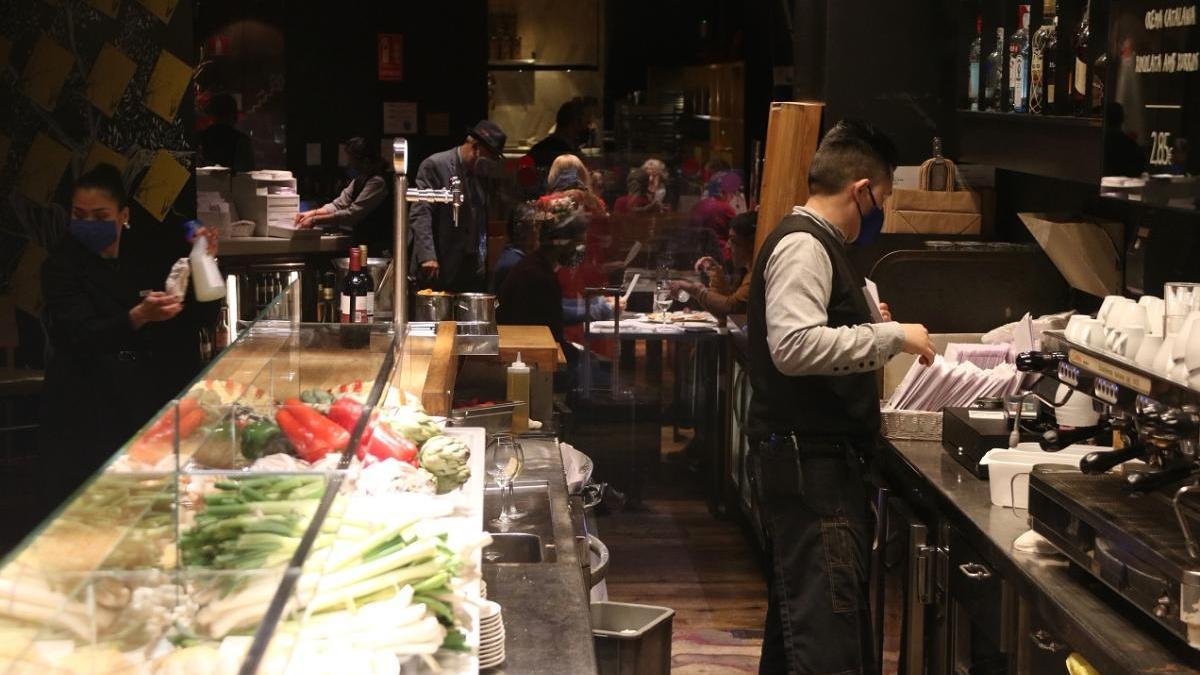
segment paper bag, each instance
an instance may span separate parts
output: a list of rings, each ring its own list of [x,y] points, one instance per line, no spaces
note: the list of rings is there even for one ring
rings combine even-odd
[[[885,205],[884,233],[956,235],[977,235],[981,233],[983,221],[983,203],[979,193],[970,191],[938,191],[895,189]]]

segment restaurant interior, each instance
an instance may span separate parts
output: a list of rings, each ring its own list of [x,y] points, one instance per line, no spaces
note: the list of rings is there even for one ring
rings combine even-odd
[[[1200,283],[1200,166],[1187,152],[1200,108],[1198,5],[1185,0],[755,0],[751,1],[457,0],[441,3],[341,3],[274,0],[5,0],[0,3],[0,562],[0,670],[12,673],[804,673],[826,630],[866,654],[844,673],[1200,673],[1200,502]],[[755,397],[765,397],[760,327],[789,310],[765,305],[781,228],[819,191],[821,154],[844,120],[862,120],[893,144],[879,237],[840,246],[865,323],[917,326],[932,351],[892,348],[867,380],[881,411],[861,461],[866,540],[856,563],[825,561],[823,577],[854,565],[859,636],[779,617],[784,585],[807,576],[785,564],[757,461],[778,436],[757,437]],[[822,529],[826,550],[854,547]],[[120,327],[88,313],[113,306]]]

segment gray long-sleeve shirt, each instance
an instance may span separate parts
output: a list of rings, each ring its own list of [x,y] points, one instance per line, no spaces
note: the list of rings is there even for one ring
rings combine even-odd
[[[896,322],[829,328],[826,309],[831,297],[833,274],[832,262],[821,243],[808,232],[796,232],[783,237],[773,251],[765,268],[767,341],[774,364],[785,375],[844,375],[876,369],[901,350],[904,340],[903,328]],[[845,237],[833,224],[809,209],[797,206],[792,213],[808,216],[832,233],[841,242]]]
[[[350,231],[376,208],[387,195],[386,185],[382,176],[373,176],[366,181],[356,198],[353,195],[353,181],[331,202],[321,207],[322,212],[329,215],[324,227]]]

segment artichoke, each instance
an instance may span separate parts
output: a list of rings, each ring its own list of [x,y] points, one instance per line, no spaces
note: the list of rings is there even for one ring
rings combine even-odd
[[[455,438],[443,435],[438,435],[426,440],[422,446],[418,456],[421,467],[436,477],[438,495],[452,491],[465,483],[471,477],[468,462],[470,455],[469,448],[461,441]]]
[[[418,445],[422,444],[442,433],[442,427],[422,410],[414,409],[403,409],[389,421],[395,430]]]

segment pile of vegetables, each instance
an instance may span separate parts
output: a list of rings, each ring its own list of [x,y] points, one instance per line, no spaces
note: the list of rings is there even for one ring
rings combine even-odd
[[[196,516],[194,525],[180,536],[180,547],[184,565],[216,569],[260,569],[285,563],[293,555],[325,489],[325,480],[320,476],[263,476],[216,482],[216,491],[205,496],[203,510]]]
[[[421,467],[433,474],[437,480],[437,493],[443,494],[451,491],[466,483],[470,476],[468,462],[470,455],[469,448],[460,440],[452,436],[441,435],[426,440],[422,446],[419,455],[419,462]]]
[[[430,503],[421,508],[397,508],[397,501],[353,497],[342,518],[336,542],[325,555],[311,557],[317,569],[305,572],[298,581],[293,609],[298,618],[283,625],[281,630],[299,635],[303,642],[329,640],[401,655],[431,654],[442,648],[463,649],[464,636],[454,607],[463,601],[455,589],[465,558],[491,541],[484,532],[452,549],[447,530],[439,527],[438,516],[448,515],[453,507]],[[253,627],[276,591],[276,579],[262,579],[207,605],[196,615],[199,626],[208,635],[216,639]]]

